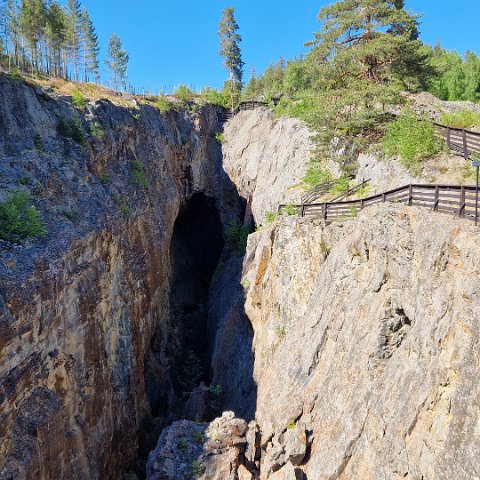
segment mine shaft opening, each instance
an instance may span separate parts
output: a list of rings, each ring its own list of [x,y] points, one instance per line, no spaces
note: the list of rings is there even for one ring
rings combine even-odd
[[[207,327],[208,315],[207,307],[210,283],[219,262],[224,245],[220,216],[215,200],[201,193],[197,193],[190,198],[176,220],[170,249],[172,266],[172,277],[170,299],[171,324],[176,331],[177,350],[170,374],[175,391],[180,395],[189,391],[200,381],[210,382],[210,361],[208,331]]]

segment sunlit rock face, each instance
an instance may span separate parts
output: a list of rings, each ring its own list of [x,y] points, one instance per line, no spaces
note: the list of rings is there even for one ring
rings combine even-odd
[[[2,191],[20,187],[30,191],[47,224],[47,237],[13,249],[1,244],[0,262],[0,479],[96,479],[119,478],[120,473],[133,468],[145,437],[153,407],[146,390],[167,393],[168,336],[170,332],[171,239],[178,214],[197,192],[215,204],[218,228],[240,213],[238,195],[223,171],[220,148],[214,137],[218,127],[215,109],[206,107],[197,113],[172,112],[162,116],[155,108],[125,100],[123,107],[102,100],[89,104],[86,111],[74,111],[65,98],[54,98],[40,90],[0,77],[0,164]],[[84,146],[60,134],[59,120],[68,121],[75,116],[80,118],[86,139]],[[89,125],[95,120],[105,132],[104,139],[88,137]],[[147,185],[135,183],[132,172],[140,162]],[[44,149],[34,148],[37,134],[41,137]]]

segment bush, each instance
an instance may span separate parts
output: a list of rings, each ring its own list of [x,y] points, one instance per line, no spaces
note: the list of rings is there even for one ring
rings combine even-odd
[[[452,127],[457,128],[467,129],[475,126],[480,125],[480,114],[469,110],[462,110],[458,111],[449,113],[442,113],[440,117],[440,122],[445,125]]]
[[[288,215],[293,216],[297,215],[297,208],[294,204],[290,203],[287,203],[282,211]]]
[[[142,189],[148,189],[148,182],[146,178],[144,165],[138,161],[131,161],[130,168],[130,183],[135,186]]]
[[[81,122],[78,118],[73,118],[67,122],[64,118],[59,120],[58,129],[60,135],[70,138],[82,145],[86,145],[86,142]]]
[[[413,114],[403,114],[387,126],[385,135],[382,141],[384,151],[387,156],[392,156],[399,155],[403,165],[412,169],[418,168],[419,162],[435,154],[439,151],[439,144],[436,137],[433,124],[429,121],[416,116]]]
[[[38,132],[34,136],[34,145],[36,150],[40,152],[43,152],[45,149],[42,137],[41,136]]]
[[[165,95],[159,95],[155,103],[156,108],[157,107],[161,114],[164,114],[168,112],[172,109],[172,105],[168,99]]]
[[[103,129],[99,123],[95,122],[90,125],[89,132],[90,130],[90,135],[95,138],[102,139],[105,137],[105,133]]]
[[[183,102],[189,102],[193,100],[194,98],[194,94],[186,85],[182,84],[179,84],[175,91],[173,95]]]
[[[203,370],[202,363],[193,350],[186,350],[177,355],[170,370],[170,374],[173,385],[176,392],[179,396],[184,397],[186,396],[194,390],[200,382],[203,376]]]
[[[0,203],[0,239],[8,241],[12,243],[20,243],[25,240],[46,235],[45,224],[39,212],[32,204],[32,200],[29,194],[23,191],[19,190],[10,193],[5,202]]]
[[[126,217],[130,217],[132,213],[132,211],[128,204],[128,203],[127,199],[123,196],[117,195],[113,195],[113,200],[120,209],[124,216]]]
[[[339,195],[348,191],[350,183],[350,180],[348,176],[343,176],[337,179],[336,179],[329,191],[330,194]]]
[[[272,211],[268,211],[265,215],[265,220],[267,224],[271,224],[278,218],[278,214],[277,213]]]
[[[200,101],[201,99],[202,103],[214,105],[226,108],[229,108],[229,99],[228,95],[226,95],[221,91],[207,87],[202,91]]]
[[[222,144],[224,139],[224,135],[220,132],[216,132],[215,135],[215,139],[218,143]]]
[[[84,95],[79,89],[73,91],[72,96],[72,103],[77,107],[82,110],[86,108],[87,104],[87,101]]]
[[[245,255],[247,244],[248,235],[251,233],[251,229],[247,226],[238,221],[232,221],[228,226],[226,231],[226,235],[227,245],[232,255],[240,257]]]
[[[322,167],[321,163],[317,161],[312,161],[309,165],[306,173],[302,180],[302,182],[312,187],[322,184],[327,183],[331,180],[331,175],[327,170]]]

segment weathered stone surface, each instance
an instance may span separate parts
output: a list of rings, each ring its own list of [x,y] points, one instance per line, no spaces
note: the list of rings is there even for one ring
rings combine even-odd
[[[226,124],[225,128],[223,148],[225,170],[237,187],[243,198],[252,197],[252,212],[258,224],[263,223],[266,211],[276,211],[280,203],[299,203],[303,190],[296,187],[304,175],[310,158],[312,146],[311,134],[302,121],[290,118],[274,119],[272,111],[266,108],[251,111],[241,112]]]
[[[47,222],[47,238],[13,248],[0,248],[0,479],[93,479],[116,478],[132,464],[138,454],[138,435],[151,429],[151,405],[173,402],[167,377],[169,334],[170,241],[176,216],[188,197],[198,191],[215,198],[223,221],[239,214],[236,192],[222,170],[220,149],[213,136],[217,128],[216,110],[207,106],[198,113],[172,112],[163,116],[149,105],[115,106],[103,100],[89,104],[86,112],[75,110],[65,99],[53,98],[20,82],[13,82],[0,75],[0,200],[8,189],[23,188],[33,193],[35,203]],[[80,118],[87,141],[85,147],[58,133],[58,120],[76,117]],[[148,186],[145,190],[132,184],[131,173],[133,160],[143,165]],[[87,137],[91,120],[99,123],[105,133],[103,140]],[[45,149],[35,149],[35,135],[41,136]],[[28,417],[33,405],[39,417]]]
[[[189,398],[185,405],[183,417],[188,420],[200,421],[204,419],[207,413],[208,407],[208,393],[207,388],[204,382],[201,382],[199,386],[191,393]]]
[[[225,412],[221,417],[216,419],[207,426],[189,421],[174,422],[171,426],[165,429],[160,438],[156,449],[150,453],[147,468],[147,480],[188,480],[195,478],[202,480],[238,480],[240,474],[238,470],[243,456],[246,440],[247,425],[245,421],[234,417],[233,412]],[[241,478],[253,478],[247,476],[247,471],[242,468]]]
[[[480,468],[480,446],[477,427],[480,421],[480,389],[477,378],[480,307],[479,286],[480,242],[477,229],[470,223],[424,209],[394,205],[378,205],[365,210],[354,220],[324,227],[316,221],[284,218],[271,228],[251,235],[243,276],[246,286],[246,312],[253,325],[255,358],[254,375],[258,390],[256,418],[262,431],[262,479],[286,468],[287,430],[292,418],[306,425],[308,453],[301,468],[308,478],[321,480],[333,478],[398,479],[408,477],[430,479],[469,479],[478,477]]]

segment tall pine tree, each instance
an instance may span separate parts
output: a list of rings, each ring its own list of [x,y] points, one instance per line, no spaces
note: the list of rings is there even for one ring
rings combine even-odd
[[[46,7],[43,0],[22,0],[22,3],[20,13],[20,29],[23,36],[26,40],[30,49],[31,55],[31,61],[32,73],[39,73],[41,61],[41,53],[40,42],[45,30],[46,22]]]
[[[92,21],[87,10],[83,9],[80,18],[80,25],[83,60],[83,81],[88,82],[89,80],[89,72],[94,74],[95,81],[99,81],[99,67],[98,56],[99,52],[98,35],[97,35]]]
[[[400,0],[342,0],[321,9],[319,16],[322,27],[321,31],[315,34],[315,39],[307,44],[313,47],[308,57],[309,67],[315,69],[315,112],[312,118],[312,125],[319,133],[319,139],[326,146],[333,137],[353,138],[375,132],[385,117],[386,106],[401,103],[400,91],[406,89],[415,90],[425,83],[427,57],[422,51],[417,29],[418,17],[406,12]]]
[[[238,32],[239,28],[234,16],[234,7],[228,7],[223,12],[218,31],[220,38],[220,48],[219,53],[223,61],[223,66],[229,70],[229,88],[231,96],[231,106],[233,110],[238,102],[239,96],[242,86],[243,71],[244,63],[242,60],[240,45],[242,38]]]
[[[68,40],[70,57],[73,64],[74,77],[74,81],[78,81],[79,52],[81,39],[80,36],[81,29],[80,25],[81,15],[81,5],[79,0],[68,0],[66,5],[67,25],[67,36]]]
[[[62,50],[65,46],[67,31],[67,19],[64,11],[57,0],[48,8],[46,30],[45,35],[50,58],[49,63],[49,73],[54,75],[56,77],[61,77],[62,73]]]
[[[113,83],[115,91],[118,87],[119,81],[125,90],[126,87],[126,74],[128,66],[129,58],[127,51],[123,48],[121,40],[115,33],[110,35],[108,49],[108,53],[106,61],[107,66],[112,70],[113,76]]]

